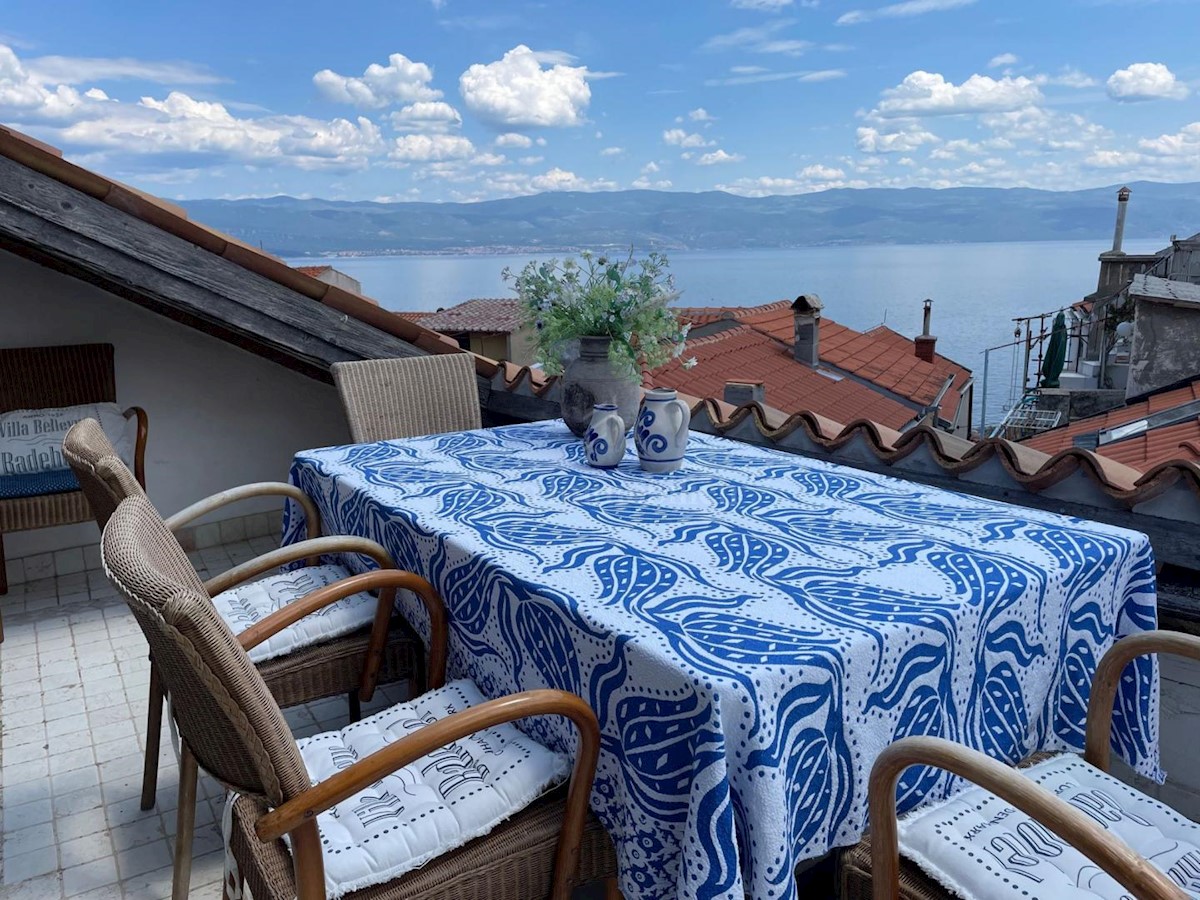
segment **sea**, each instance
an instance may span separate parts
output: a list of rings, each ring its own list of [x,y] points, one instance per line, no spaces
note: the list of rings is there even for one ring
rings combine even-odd
[[[786,249],[675,252],[668,255],[682,306],[749,306],[816,292],[822,298],[826,317],[862,331],[882,323],[910,337],[921,332],[923,301],[932,299],[932,332],[938,337],[937,350],[973,371],[977,379],[976,409],[983,412],[985,350],[998,347],[987,355],[986,422],[997,422],[1018,396],[1024,352],[1012,345],[1015,317],[1057,312],[1096,289],[1099,253],[1107,249],[1103,241],[1049,242],[826,246]],[[514,296],[501,274],[506,267],[518,271],[527,261],[553,258],[552,253],[509,255],[455,255],[307,258],[287,260],[295,265],[329,263],[360,281],[365,293],[393,311],[432,311],[473,298]],[[1150,253],[1162,248],[1164,240],[1126,241],[1126,253]]]

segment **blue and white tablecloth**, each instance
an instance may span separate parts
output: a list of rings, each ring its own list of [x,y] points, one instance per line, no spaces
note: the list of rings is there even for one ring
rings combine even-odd
[[[1156,627],[1153,555],[1143,534],[983,500],[718,438],[693,434],[685,468],[668,476],[643,474],[632,451],[616,471],[587,468],[580,443],[557,422],[312,451],[297,455],[290,477],[320,505],[326,533],[360,534],[378,541],[442,592],[451,613],[451,673],[470,675],[488,696],[548,686],[581,694],[599,714],[604,743],[591,804],[615,840],[627,898],[784,898],[796,896],[795,865],[857,840],[866,826],[868,773],[877,754],[892,740],[909,734],[937,734],[1013,762],[1037,748],[1082,749],[1089,685],[1097,660],[1117,636]],[[1117,705],[1114,744],[1140,772],[1157,777],[1157,669],[1147,660],[1128,672]],[[901,780],[901,809],[948,789],[946,776],[914,768]],[[532,735],[558,750],[574,748],[570,724],[543,718],[527,726]],[[302,538],[302,528],[290,512],[284,539]]]

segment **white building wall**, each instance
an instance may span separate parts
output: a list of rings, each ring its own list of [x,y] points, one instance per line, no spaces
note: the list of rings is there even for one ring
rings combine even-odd
[[[255,481],[286,480],[292,456],[296,450],[345,443],[351,438],[334,388],[149,311],[128,300],[0,250],[0,347],[93,343],[114,344],[118,404],[143,406],[149,415],[149,434],[146,453],[146,480],[149,495],[165,516],[220,489]],[[5,534],[5,557],[15,559],[67,548],[94,546],[98,540],[95,525],[88,524]],[[215,515],[213,520],[282,508],[277,502],[266,500],[239,503]]]

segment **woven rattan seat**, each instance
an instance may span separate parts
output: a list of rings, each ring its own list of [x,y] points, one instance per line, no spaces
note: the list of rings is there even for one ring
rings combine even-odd
[[[353,441],[363,443],[481,428],[481,411],[473,357],[465,352],[439,355],[337,363],[332,366],[333,377],[347,417]]]

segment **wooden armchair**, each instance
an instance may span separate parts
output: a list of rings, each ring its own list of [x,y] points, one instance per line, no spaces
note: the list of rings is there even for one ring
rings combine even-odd
[[[0,348],[0,413],[21,409],[57,408],[90,403],[116,402],[114,349],[111,343],[44,347]],[[0,596],[8,591],[3,542],[4,533],[92,521],[92,514],[84,495],[79,489],[56,493],[0,499]],[[147,433],[147,415],[139,406],[125,410],[126,418],[137,417],[138,427],[134,464],[134,473],[138,483],[144,486],[144,456]],[[0,619],[0,642],[3,638],[2,617]]]
[[[346,414],[353,441],[363,443],[481,428],[481,410],[473,356],[466,353],[336,363],[330,368]]]
[[[845,900],[952,900],[957,896],[924,873],[915,863],[899,858],[896,795],[899,778],[909,766],[920,765],[944,769],[978,785],[1017,808],[1079,851],[1141,900],[1184,900],[1188,896],[1166,874],[1124,844],[1114,833],[1010,767],[970,748],[935,737],[906,737],[885,748],[873,766],[869,786],[871,835],[842,854],[840,865],[840,896]],[[1098,663],[1088,707],[1084,762],[1106,773],[1109,767],[1113,707],[1120,678],[1128,663],[1141,656],[1158,653],[1173,654],[1200,661],[1200,637],[1178,633],[1159,631],[1128,636],[1117,642]]]
[[[615,860],[608,836],[586,809],[599,749],[599,727],[593,712],[576,696],[553,690],[532,691],[465,707],[426,724],[368,754],[345,753],[336,773],[319,780],[312,775],[281,713],[246,650],[295,617],[316,611],[348,591],[383,583],[384,573],[369,573],[315,594],[262,625],[256,633],[235,637],[193,578],[185,554],[146,499],[134,496],[122,502],[103,531],[102,555],[108,575],[127,601],[147,639],[173,701],[172,710],[189,757],[239,795],[230,809],[229,847],[242,880],[259,900],[325,898],[325,853],[318,817],[338,803],[360,795],[368,805],[382,801],[380,779],[472,733],[528,716],[563,715],[575,723],[579,736],[567,797],[552,793],[517,810],[491,831],[389,880],[354,889],[353,897],[525,900],[538,896],[567,900],[574,883],[615,875]],[[406,770],[404,785],[438,783],[443,777],[434,765]],[[371,827],[373,841],[402,841],[405,823]],[[430,685],[439,686],[445,675],[432,662],[444,654],[431,654]],[[186,872],[181,879],[177,858],[175,897],[187,896]],[[433,634],[434,645],[445,647],[445,622]],[[339,732],[308,739],[314,744],[339,736]],[[378,842],[370,854],[382,856]]]

